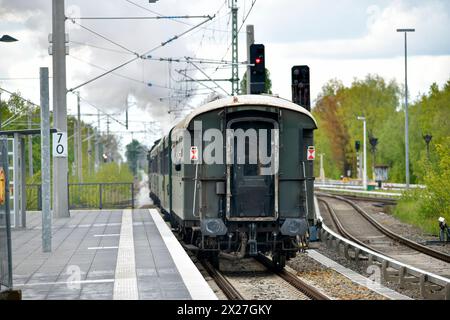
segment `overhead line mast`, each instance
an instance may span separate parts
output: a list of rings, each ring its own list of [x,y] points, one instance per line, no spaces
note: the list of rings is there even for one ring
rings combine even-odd
[[[232,95],[237,95],[239,92],[239,79],[238,56],[238,13],[237,0],[229,0],[229,6],[232,12],[232,74],[231,78],[232,86]]]

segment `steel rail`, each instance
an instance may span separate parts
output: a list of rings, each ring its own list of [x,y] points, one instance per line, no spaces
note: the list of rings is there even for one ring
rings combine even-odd
[[[385,254],[375,249],[371,246],[363,242],[354,236],[346,230],[337,216],[337,215],[333,208],[329,205],[329,203],[324,200],[318,197],[318,201],[323,203],[327,209],[331,217],[333,222],[338,230],[338,232],[344,236],[345,237],[360,245],[368,248],[375,252],[382,254]]]
[[[330,298],[321,292],[316,288],[308,284],[292,273],[284,269],[280,270],[275,267],[270,259],[261,254],[256,257],[256,260],[262,264],[271,271],[278,275],[284,280],[311,299],[316,300],[330,300]]]
[[[396,205],[398,200],[393,198],[380,198],[364,196],[350,195],[343,194],[339,196],[341,196],[350,200],[358,201],[373,202],[378,202],[390,205]],[[330,192],[330,194],[337,195],[337,194]]]
[[[393,277],[398,279],[400,286],[404,286],[408,283],[414,284],[411,278],[412,277],[418,281],[415,285],[419,286],[421,296],[424,298],[435,299],[441,299],[450,300],[450,279],[444,277],[406,264],[380,253],[375,252],[366,246],[362,246],[338,234],[332,230],[323,222],[320,231],[320,237],[332,249],[334,241],[335,248],[340,255],[340,246],[344,245],[344,251],[352,250],[356,253],[359,252],[358,256],[361,255],[367,256],[370,264],[379,263],[382,269],[382,274],[384,279]],[[313,198],[317,217],[321,218],[320,208],[318,204],[317,197]],[[396,270],[396,274],[388,271],[388,267]],[[436,291],[436,286],[443,288],[439,291]]]
[[[357,212],[379,231],[390,238],[412,249],[420,252],[427,255],[445,262],[450,263],[450,255],[444,253],[430,248],[408,239],[397,234],[382,225],[373,218],[366,212],[360,207],[352,201],[340,196],[333,195],[321,193],[315,193],[319,196],[323,196],[332,198],[343,201],[347,203],[353,207]]]
[[[222,274],[222,273],[213,267],[210,262],[205,259],[200,260],[200,261],[203,266],[208,273],[213,279],[229,300],[245,300],[244,298],[236,289]]]

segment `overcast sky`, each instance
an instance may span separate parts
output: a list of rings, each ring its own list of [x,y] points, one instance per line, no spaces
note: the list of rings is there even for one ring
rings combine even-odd
[[[379,74],[387,80],[394,79],[402,85],[404,81],[404,46],[403,35],[395,32],[396,28],[415,28],[416,32],[408,35],[408,77],[410,93],[413,100],[421,93],[425,93],[433,82],[443,85],[450,77],[450,2],[445,0],[424,1],[412,0],[384,1],[348,0],[333,1],[325,0],[257,0],[240,32],[239,61],[246,61],[245,38],[245,24],[255,25],[255,41],[266,45],[266,67],[271,71],[274,93],[290,99],[290,70],[293,65],[305,64],[310,65],[313,101],[326,81],[336,77],[348,86],[355,78],[363,78],[368,74]],[[168,100],[163,98],[172,95],[185,95],[178,91],[196,87],[191,83],[183,82],[176,70],[187,69],[191,78],[206,78],[192,66],[182,63],[140,60],[79,89],[83,98],[82,113],[96,112],[89,102],[122,121],[126,118],[122,113],[128,103],[130,110],[130,130],[139,131],[150,129],[167,131],[174,122],[176,113],[168,114]],[[117,46],[91,33],[70,21],[65,22],[70,39],[70,54],[67,58],[67,85],[70,89],[109,69],[114,68],[134,56],[128,50],[142,54],[170,38],[183,32],[205,19],[197,18],[176,20],[76,20],[82,25],[121,45]],[[212,21],[151,53],[155,57],[193,57],[231,60],[230,44],[231,36],[230,11],[225,0],[160,0],[155,4],[149,4],[147,0],[66,0],[66,15],[70,17],[119,16],[155,16],[149,10],[165,15],[217,15]],[[11,91],[20,91],[23,96],[37,102],[39,98],[39,66],[48,66],[51,73],[51,58],[48,54],[48,35],[51,31],[51,0],[0,0],[0,34],[8,34],[19,39],[17,43],[0,43],[0,86]],[[206,74],[214,78],[229,78],[231,71],[226,65],[215,71],[216,66],[202,65]],[[253,0],[239,0],[239,27],[249,11]],[[113,122],[110,130],[121,132],[123,146],[130,141],[132,135],[122,132],[126,129]],[[157,138],[158,134],[134,133],[134,137],[148,144]],[[210,90],[203,88],[195,98],[187,103],[195,107]],[[68,93],[68,108],[70,115],[76,111],[76,98]],[[230,91],[229,83],[220,82],[223,89]],[[85,116],[84,121],[95,122],[96,118]],[[172,108],[176,107],[175,97],[171,100]],[[105,122],[102,118],[101,129],[105,131]],[[212,88],[214,83],[205,83]]]

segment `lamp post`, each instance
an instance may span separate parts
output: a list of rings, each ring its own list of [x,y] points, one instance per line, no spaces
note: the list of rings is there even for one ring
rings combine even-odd
[[[405,170],[406,188],[409,189],[410,178],[409,171],[409,148],[408,125],[408,97],[407,74],[407,33],[410,32],[415,32],[415,29],[399,29],[395,30],[398,32],[402,32],[404,33],[405,55]]]
[[[0,42],[14,42],[18,41],[18,40],[8,35],[4,35],[0,38]],[[1,117],[1,110],[0,113],[0,129],[1,127],[1,122],[2,124]],[[1,91],[0,93],[0,107],[1,105]]]
[[[363,136],[364,134],[363,141],[363,160],[364,164],[363,173],[363,186],[364,190],[367,190],[367,163],[366,144],[366,121],[365,117],[358,116],[357,119],[363,121]]]
[[[375,180],[375,170],[376,152],[376,148],[378,141],[378,139],[372,136],[370,137],[369,138],[369,142],[371,146],[372,158],[372,164],[373,176],[373,180]]]
[[[428,134],[424,135],[423,136],[423,140],[424,138],[427,148],[427,157],[428,161],[430,160],[429,145],[432,139],[432,135]]]

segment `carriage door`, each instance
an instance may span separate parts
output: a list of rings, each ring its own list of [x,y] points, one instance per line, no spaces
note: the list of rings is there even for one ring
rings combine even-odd
[[[229,190],[230,194],[227,213],[229,218],[238,220],[255,217],[263,218],[263,220],[271,220],[276,219],[276,208],[275,175],[266,173],[271,163],[264,163],[264,159],[260,158],[260,147],[263,142],[266,146],[266,150],[265,154],[268,158],[272,153],[273,146],[272,131],[276,125],[276,122],[269,119],[264,119],[253,118],[249,119],[238,119],[230,121],[228,127],[234,131],[234,141],[227,139],[227,150],[233,149],[232,155],[229,155],[229,161],[232,157],[233,162],[227,166],[229,171]],[[266,136],[260,134],[261,129],[266,132]]]

